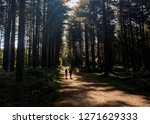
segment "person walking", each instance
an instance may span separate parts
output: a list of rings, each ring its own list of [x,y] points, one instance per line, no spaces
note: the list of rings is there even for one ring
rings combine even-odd
[[[72,79],[72,69],[69,70],[70,75],[70,79]]]
[[[65,76],[67,80],[68,78],[67,79],[68,74],[68,70],[66,69],[65,69]]]

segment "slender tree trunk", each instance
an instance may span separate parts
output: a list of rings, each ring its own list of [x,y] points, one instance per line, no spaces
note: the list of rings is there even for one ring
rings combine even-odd
[[[100,39],[101,41],[100,34],[100,27],[98,23],[96,27],[97,29],[97,51],[98,63],[98,67],[100,67],[101,63],[101,55],[100,52],[101,54],[100,43]]]
[[[125,67],[127,72],[128,70],[129,72],[129,51],[128,44],[127,31],[124,20],[123,18],[123,25],[124,29],[123,27],[124,31],[124,41],[125,55],[125,66],[127,67]]]
[[[95,32],[94,23],[91,28],[91,50],[92,64],[92,68],[95,69]]]
[[[47,45],[46,32],[46,0],[44,0],[43,11],[43,36],[42,49],[42,67],[46,67],[47,55]]]
[[[33,63],[32,63],[34,68],[38,67],[37,66],[37,42],[36,29],[36,23],[35,25],[36,21],[36,17],[35,19],[36,15],[36,10],[37,4],[36,5],[35,0],[33,2],[33,14],[32,12],[33,16],[33,21],[32,19],[33,27],[33,44],[32,55]],[[35,4],[36,6],[34,6]]]
[[[16,71],[16,80],[19,82],[23,80],[24,68],[24,48],[25,50],[24,46],[24,42],[25,30],[25,0],[19,0],[19,23],[18,38],[18,43],[17,56]]]
[[[141,57],[141,47],[139,38],[138,27],[138,17],[136,17],[136,35],[137,47],[136,52],[137,58],[136,56],[137,64],[137,70],[140,70],[141,66],[142,68]]]
[[[28,66],[31,66],[31,56],[32,46],[31,43],[32,45],[32,40],[30,39],[32,39],[30,35],[29,40],[29,44],[28,57]]]
[[[56,51],[55,56],[55,66],[60,65],[59,59],[60,55],[61,43],[61,31],[58,31],[58,34],[56,38],[55,51]],[[60,28],[60,27],[59,26],[59,28]]]
[[[51,25],[52,11],[51,13],[52,7],[51,9],[52,5],[51,7],[50,3],[48,3],[47,11],[47,15],[48,23],[47,21],[48,25],[47,30],[47,35],[48,49],[48,66],[49,68],[52,67],[52,58],[51,60],[52,54],[52,48],[51,50],[52,46],[52,30],[51,30],[53,26]]]
[[[125,29],[124,24],[124,18],[122,14],[123,14],[122,11],[122,5],[121,0],[119,0],[119,4],[120,14],[120,19],[119,17],[120,21],[120,31],[121,29],[120,37],[122,52],[122,61],[124,69],[125,71],[127,67],[126,64],[126,52],[125,45],[125,41],[124,37],[125,39],[124,34],[124,27]]]
[[[51,41],[51,66],[54,66],[55,54],[55,48],[54,50],[55,46],[56,36],[55,31],[51,37],[52,38]]]
[[[131,48],[131,61],[133,69],[133,70],[137,70],[135,68],[135,55],[134,50],[135,52],[134,44],[133,31],[132,23],[131,16],[131,8],[129,0],[128,1],[128,6],[129,10],[128,14],[129,18],[129,26],[130,34]]]
[[[79,65],[81,68],[83,63],[82,56],[83,56],[82,49],[83,49],[82,46],[82,37],[81,24],[79,22],[78,29],[79,27],[78,31],[79,30],[78,34],[79,48]]]
[[[12,11],[11,9],[12,13],[12,18],[11,16],[12,20],[12,27],[11,42],[11,49],[10,52],[11,50],[10,55],[10,70],[13,71],[14,71],[15,57],[15,38],[16,34],[15,36],[16,28],[16,0],[13,0],[12,3],[12,8],[11,6]]]
[[[49,68],[52,67],[52,38],[53,40],[52,35],[52,30],[51,32],[50,27],[48,27],[48,33],[49,31],[48,38],[48,66]]]
[[[107,27],[107,23],[106,16],[107,18],[106,14],[105,1],[106,0],[103,0],[103,30],[104,44],[104,54],[105,68],[105,75],[108,76],[109,68],[109,53],[108,48],[109,50],[108,45],[108,38]]]
[[[6,71],[8,71],[9,67],[8,68],[9,64],[9,54],[10,40],[11,25],[11,12],[12,14],[11,9],[11,4],[12,0],[9,0],[8,3],[8,9],[7,7],[8,11],[7,16],[9,17],[6,17],[7,22],[6,20],[5,34],[4,47],[3,64],[3,69]]]
[[[39,34],[40,36],[39,30],[40,32],[39,27],[39,23],[40,17],[39,19],[40,15],[40,11],[39,13],[40,9],[39,11],[40,7],[39,9],[40,3],[40,2],[41,1],[37,0],[36,7],[36,23],[35,36],[35,49],[36,47],[35,54],[36,56],[35,57],[36,63],[35,61],[35,66],[33,67],[37,67],[39,64],[39,60],[38,62],[39,58],[39,36],[40,38]]]
[[[88,71],[90,67],[89,62],[89,45],[88,32],[88,26],[89,25],[85,24],[85,53],[86,57],[85,62],[86,60],[85,64],[86,62],[86,69],[88,69]]]

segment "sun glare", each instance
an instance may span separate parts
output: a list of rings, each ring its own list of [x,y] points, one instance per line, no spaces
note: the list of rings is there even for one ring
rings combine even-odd
[[[72,8],[77,6],[80,0],[70,0],[65,4],[70,8]]]

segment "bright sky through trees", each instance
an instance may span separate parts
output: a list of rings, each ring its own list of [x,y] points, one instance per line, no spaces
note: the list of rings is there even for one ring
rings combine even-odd
[[[71,0],[65,4],[70,8],[72,8],[78,5],[78,2],[80,2],[80,0]]]

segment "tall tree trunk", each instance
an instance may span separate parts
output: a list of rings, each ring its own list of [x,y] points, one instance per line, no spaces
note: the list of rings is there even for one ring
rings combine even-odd
[[[29,40],[29,44],[28,57],[28,66],[31,66],[31,57],[32,45],[32,40],[30,39],[32,39],[30,35]]]
[[[23,80],[24,66],[24,44],[25,28],[25,0],[19,0],[19,23],[18,38],[18,43],[17,56],[16,71],[16,79],[18,82]]]
[[[129,48],[127,34],[127,30],[124,19],[123,17],[123,22],[124,36],[124,42],[125,56],[125,67],[126,71],[129,71]]]
[[[55,54],[55,47],[56,35],[58,35],[54,32],[56,31],[54,31],[52,36],[50,37],[52,38],[51,41],[51,65],[54,66]]]
[[[11,9],[12,13],[12,18],[11,16],[12,20],[12,27],[11,42],[11,48],[10,52],[11,50],[10,55],[10,70],[13,71],[14,71],[15,57],[15,39],[16,25],[16,0],[13,0],[12,3],[12,8],[11,6],[12,11]]]
[[[48,50],[48,67],[50,68],[52,65],[52,61],[51,56],[52,58],[51,54],[52,56],[52,48],[51,50],[52,46],[52,30],[51,30],[53,26],[51,24],[52,13],[51,10],[53,10],[51,5],[52,4],[48,2],[48,3],[47,7],[48,5],[47,9],[47,18],[48,22],[47,20],[48,25],[47,30],[47,36]]]
[[[47,55],[47,45],[46,32],[46,25],[47,27],[46,20],[46,0],[44,0],[43,11],[43,35],[42,48],[42,67],[46,67]]]
[[[29,34],[28,47],[28,66],[32,66],[32,38],[33,40],[32,36],[33,38],[32,31],[33,33],[32,22],[32,13],[30,13],[30,17],[29,28]]]
[[[8,71],[9,67],[8,68],[9,64],[9,54],[10,40],[11,25],[11,12],[12,14],[11,9],[11,4],[12,0],[8,0],[8,8],[7,6],[8,11],[6,19],[7,21],[6,22],[5,33],[4,48],[3,63],[3,69],[6,71]]]
[[[79,65],[81,68],[83,63],[82,56],[83,56],[82,49],[83,51],[82,42],[82,37],[81,24],[79,22],[78,29],[79,27],[78,31],[79,30],[78,34],[79,48]]]
[[[40,32],[39,28],[39,24],[40,18],[39,19],[40,15],[40,10],[38,9],[40,9],[39,5],[40,7],[40,2],[41,1],[37,0],[36,7],[36,27],[35,31],[36,29],[35,34],[35,43],[36,47],[35,45],[36,50],[35,53],[36,51],[35,55],[36,54],[35,58],[36,56],[35,60],[36,58],[35,67],[39,65],[39,60],[38,62],[39,58],[39,39],[40,35],[39,37],[40,33],[39,30]]]
[[[51,32],[50,27],[48,27],[48,31],[46,32],[50,32],[48,34],[48,40],[47,38],[48,42],[48,66],[49,68],[52,67],[52,38],[53,40],[52,35],[52,30]]]
[[[35,0],[33,2],[33,14],[32,12],[33,16],[33,21],[32,19],[33,27],[33,44],[32,55],[33,63],[32,63],[34,68],[37,67],[37,42],[36,29],[36,23],[35,25],[36,21],[36,10],[37,4],[36,5]],[[35,4],[36,6],[34,6]]]
[[[100,39],[101,41],[100,34],[100,27],[98,23],[96,27],[97,29],[97,51],[98,63],[98,67],[100,67],[101,63],[101,55],[100,52],[101,54],[100,43]]]
[[[141,57],[141,47],[139,38],[138,25],[138,17],[136,17],[136,40],[137,44],[136,53],[136,60],[137,66],[137,70],[140,70],[141,66],[142,68]]]
[[[128,10],[129,22],[129,26],[130,34],[131,48],[131,62],[133,69],[134,71],[135,69],[135,54],[134,50],[135,52],[134,44],[133,31],[133,29],[131,17],[131,8],[129,0],[128,0],[128,4],[129,12]]]
[[[123,14],[122,9],[122,2],[123,1],[119,0],[119,4],[120,14],[119,20],[120,18],[119,22],[120,20],[120,32],[121,30],[120,34],[120,38],[122,51],[122,61],[124,69],[125,71],[126,69],[126,53],[125,47],[125,43],[124,39],[125,41],[124,37],[125,39],[124,34],[124,27],[125,29],[124,24],[124,18],[122,14]]]
[[[90,68],[89,57],[89,44],[88,31],[88,24],[85,24],[85,54],[86,58],[85,59],[86,63],[85,61],[86,65],[86,69],[89,69]]]
[[[95,69],[95,62],[96,64],[95,59],[95,31],[94,24],[92,24],[91,31],[91,50],[92,64],[92,69]]]
[[[60,55],[61,43],[61,31],[58,31],[58,34],[56,38],[55,51],[56,51],[55,56],[55,66],[60,65],[59,59]],[[59,26],[59,28],[60,28],[60,27]]]
[[[106,13],[105,0],[103,0],[103,32],[104,46],[104,56],[105,66],[104,64],[105,68],[105,75],[108,76],[109,68],[109,53],[108,48],[109,50],[108,45],[109,47],[108,40],[107,26],[107,20],[106,19],[107,15],[106,17],[107,14]]]

